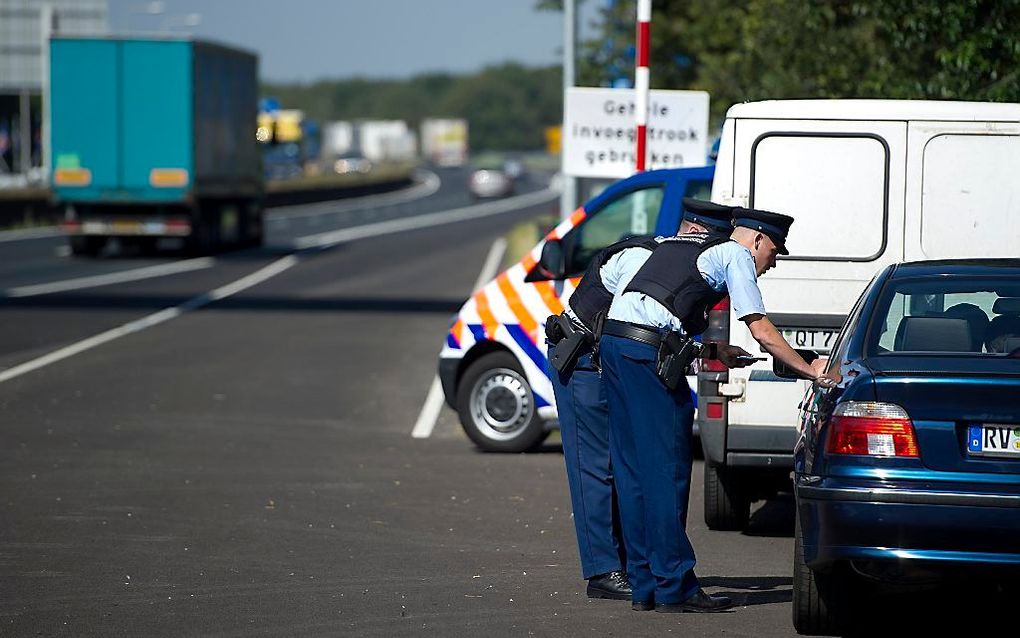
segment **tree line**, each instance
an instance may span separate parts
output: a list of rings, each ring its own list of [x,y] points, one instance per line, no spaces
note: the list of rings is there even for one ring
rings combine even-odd
[[[713,122],[718,123],[731,104],[752,100],[803,98],[864,98],[1020,101],[1020,0],[676,0],[653,0],[651,83],[653,88],[706,90],[711,96]],[[301,108],[319,121],[362,118],[403,119],[414,127],[424,117],[464,117],[469,121],[471,150],[524,150],[544,147],[544,127],[559,124],[562,117],[561,68],[527,68],[517,64],[502,64],[468,75],[426,74],[400,80],[354,78],[299,85],[264,85],[263,94],[277,96],[284,107]],[[633,77],[636,0],[596,0],[601,4],[591,37],[578,47],[578,86],[610,86]],[[536,9],[562,10],[562,0],[535,0]]]
[[[469,143],[472,150],[527,150],[545,148],[544,127],[560,124],[562,117],[562,71],[560,67],[528,68],[518,64],[509,63],[487,67],[476,73],[465,75],[438,73],[424,74],[405,79],[375,79],[361,78],[326,80],[308,84],[263,84],[261,94],[276,97],[283,108],[298,108],[317,121],[365,119],[402,119],[415,129],[422,119],[432,117],[465,117],[469,124]]]

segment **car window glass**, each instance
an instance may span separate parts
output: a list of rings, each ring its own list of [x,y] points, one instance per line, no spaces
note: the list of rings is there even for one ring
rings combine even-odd
[[[571,251],[569,269],[572,274],[584,272],[594,255],[607,246],[628,237],[639,235],[648,235],[654,232],[663,197],[663,189],[661,185],[628,193],[613,201],[589,217],[570,233]]]
[[[877,353],[882,354],[899,352],[997,354],[1008,353],[1020,347],[1020,293],[1015,284],[1001,284],[994,281],[971,280],[946,282],[938,281],[900,284],[890,292],[890,296],[880,308],[880,321],[875,324],[878,331]]]
[[[686,185],[683,196],[707,201],[711,200],[712,181],[708,180],[689,180]]]

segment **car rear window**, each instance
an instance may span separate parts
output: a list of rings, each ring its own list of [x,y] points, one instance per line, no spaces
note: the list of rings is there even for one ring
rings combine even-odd
[[[1020,356],[1020,281],[1015,278],[1006,279],[951,277],[893,281],[884,292],[871,325],[869,356],[904,353],[919,354],[943,354],[948,353],[979,356]]]

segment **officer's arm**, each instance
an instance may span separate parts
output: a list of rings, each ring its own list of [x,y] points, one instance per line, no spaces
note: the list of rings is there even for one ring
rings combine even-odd
[[[764,314],[751,314],[740,319],[745,322],[753,337],[765,351],[807,379],[814,379],[819,376],[810,365],[788,344],[779,331]]]

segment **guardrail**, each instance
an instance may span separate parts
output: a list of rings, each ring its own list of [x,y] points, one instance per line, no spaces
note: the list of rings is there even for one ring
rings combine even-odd
[[[380,166],[367,173],[315,175],[267,182],[265,190],[265,207],[301,204],[360,196],[397,190],[412,184],[413,164]],[[54,203],[49,189],[42,187],[0,188],[0,229],[58,224],[63,215],[62,207]]]

